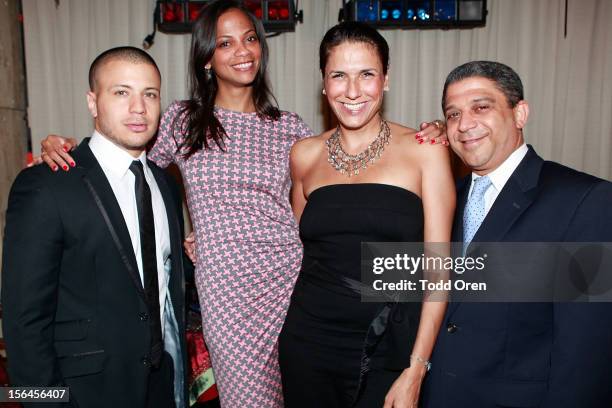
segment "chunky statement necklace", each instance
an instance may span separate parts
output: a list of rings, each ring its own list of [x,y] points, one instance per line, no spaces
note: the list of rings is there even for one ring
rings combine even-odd
[[[354,155],[346,153],[341,145],[340,136],[341,134],[339,125],[326,142],[328,150],[328,161],[334,168],[342,174],[347,174],[349,178],[353,175],[358,175],[360,171],[364,171],[369,165],[373,165],[376,160],[380,158],[384,150],[385,146],[389,144],[389,140],[391,136],[390,128],[385,120],[382,120],[380,130],[377,136],[368,146],[365,150],[358,154]]]

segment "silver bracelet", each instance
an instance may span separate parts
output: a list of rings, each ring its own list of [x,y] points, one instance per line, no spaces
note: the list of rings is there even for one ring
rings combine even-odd
[[[410,360],[411,364],[413,360],[415,360],[420,363],[424,365],[426,369],[426,371],[429,371],[431,368],[431,362],[422,358],[418,356],[411,355],[410,358]]]

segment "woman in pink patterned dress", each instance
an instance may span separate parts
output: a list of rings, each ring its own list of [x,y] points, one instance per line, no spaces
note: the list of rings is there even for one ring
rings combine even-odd
[[[217,0],[204,7],[194,26],[190,63],[191,99],[170,104],[161,120],[158,137],[148,156],[163,168],[174,162],[179,166],[184,181],[196,239],[196,281],[202,312],[204,336],[210,351],[222,408],[279,408],[283,406],[280,374],[277,358],[277,340],[284,321],[292,290],[300,267],[302,247],[289,201],[290,180],[288,160],[291,146],[301,138],[312,135],[310,128],[296,114],[277,110],[268,86],[266,74],[268,51],[262,24],[236,0]],[[43,142],[46,163],[67,169],[72,159],[63,149],[75,144],[52,136]],[[434,137],[441,135],[435,126],[430,127],[419,136]]]
[[[302,248],[288,199],[290,186],[288,159],[290,149],[294,142],[313,133],[297,114],[279,111],[273,104],[266,77],[267,49],[262,25],[238,3],[233,1],[218,1],[207,5],[194,25],[191,54],[191,100],[171,104],[162,117],[157,140],[148,157],[164,168],[173,161],[181,169],[196,238],[196,283],[202,309],[203,330],[211,355],[222,408],[282,407],[281,383],[277,360],[277,341],[301,260]]]

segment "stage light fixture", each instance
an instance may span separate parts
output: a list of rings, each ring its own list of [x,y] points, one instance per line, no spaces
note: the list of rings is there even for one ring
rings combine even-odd
[[[242,0],[242,2],[257,18],[261,20],[267,33],[278,33],[295,31],[295,26],[298,22],[303,23],[303,12],[297,9],[295,0]],[[165,33],[190,33],[192,29],[192,24],[197,17],[200,11],[211,0],[157,0],[155,21],[158,30]]]
[[[340,20],[355,21],[364,21],[378,28],[422,29],[427,28],[469,28],[485,26],[487,13],[486,0],[343,0],[343,7],[340,14]]]

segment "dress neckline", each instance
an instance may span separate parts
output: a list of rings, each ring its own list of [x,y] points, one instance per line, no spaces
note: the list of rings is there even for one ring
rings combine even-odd
[[[233,110],[216,105],[214,107],[215,111],[225,112],[228,113],[235,114],[239,114],[251,116],[257,115],[257,111],[249,112],[239,111]]]
[[[380,183],[336,183],[332,184],[324,185],[320,186],[311,191],[307,199],[308,202],[315,193],[319,193],[326,190],[340,188],[345,188],[348,186],[354,186],[360,188],[369,187],[382,188],[386,188],[397,191],[402,192],[415,197],[420,201],[423,201],[419,195],[412,191],[402,187],[390,184]]]

